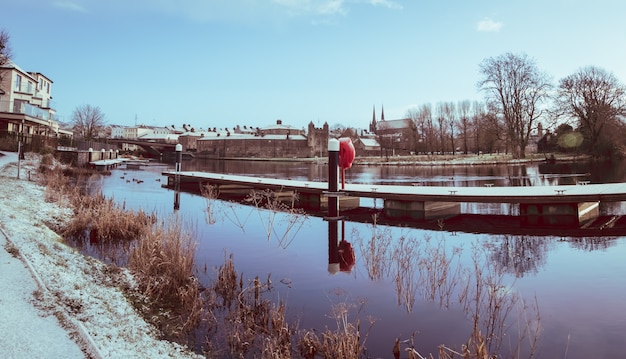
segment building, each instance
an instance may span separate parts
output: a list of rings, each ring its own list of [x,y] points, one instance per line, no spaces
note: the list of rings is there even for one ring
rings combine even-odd
[[[416,142],[417,132],[416,125],[410,118],[406,118],[393,120],[385,120],[384,115],[384,108],[381,112],[381,120],[377,122],[375,111],[370,126],[370,132],[373,132],[382,152],[388,155],[395,155],[408,154],[414,151]]]
[[[316,128],[311,121],[308,127],[308,135],[304,130],[283,124],[281,120],[277,120],[276,123],[262,128],[244,128],[236,127],[232,130],[202,132],[199,136],[188,137],[184,141],[190,149],[196,148],[197,154],[213,157],[238,157],[261,158],[308,158],[327,155],[327,147],[329,135],[327,122],[320,128]]]
[[[52,107],[52,85],[53,81],[41,73],[25,71],[9,59],[4,65],[0,66],[0,135],[3,139],[3,149],[10,150],[17,150],[18,135],[22,137],[26,146],[37,144],[43,146],[56,146],[56,142],[48,139],[73,136],[71,132],[60,128],[56,116],[56,112]]]

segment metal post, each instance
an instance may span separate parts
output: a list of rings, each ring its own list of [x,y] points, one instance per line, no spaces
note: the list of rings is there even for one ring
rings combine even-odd
[[[23,137],[24,137],[23,133],[24,125],[24,119],[22,119],[22,125],[20,129],[20,131],[18,135],[18,164],[17,175],[17,179],[20,179],[21,161],[24,157],[23,152]]]
[[[340,148],[339,141],[335,139],[330,139],[328,143],[328,154],[329,158],[328,171],[328,190],[329,194],[328,199],[328,216],[332,218],[338,217],[339,211],[339,206],[337,194],[338,190],[338,171],[339,149]]]
[[[339,206],[337,194],[338,190],[338,175],[339,153],[340,145],[338,140],[334,139],[330,139],[328,142],[328,154],[329,158],[328,171],[328,215],[327,219],[328,223],[329,257],[328,269],[329,273],[333,274],[339,271],[338,235],[338,224]]]
[[[175,147],[176,153],[176,159],[175,172],[176,170],[175,179],[175,188],[174,209],[177,210],[180,208],[180,174],[182,167],[182,145],[178,143]]]
[[[338,228],[338,224],[336,219],[329,219],[328,222],[328,273],[333,274],[338,273],[340,269],[339,256],[339,251]]]
[[[20,155],[22,147],[22,145],[21,138],[18,143],[18,162],[17,175],[17,179],[20,179],[21,159],[21,155]]]

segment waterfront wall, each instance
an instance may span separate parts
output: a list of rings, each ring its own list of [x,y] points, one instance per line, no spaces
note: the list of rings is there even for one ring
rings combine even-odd
[[[197,140],[197,150],[198,154],[213,157],[229,157],[272,158],[284,158],[289,157],[306,158],[315,156],[314,148],[309,147],[306,140],[292,140],[288,139],[280,140],[273,138],[267,138],[260,137],[256,138],[250,139]]]

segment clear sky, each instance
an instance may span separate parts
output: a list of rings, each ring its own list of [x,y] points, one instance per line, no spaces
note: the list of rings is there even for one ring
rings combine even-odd
[[[612,0],[306,0],[1,0],[0,5],[0,27],[9,33],[15,62],[26,71],[41,72],[53,80],[53,104],[61,121],[69,122],[73,109],[84,104],[99,106],[110,124],[181,125],[185,123],[197,127],[267,126],[282,118],[283,123],[300,128],[312,123],[367,128],[375,105],[378,119],[383,105],[386,120],[403,118],[409,108],[426,103],[483,99],[476,86],[481,60],[509,52],[527,55],[556,82],[584,66],[595,65],[613,73],[622,83],[626,82],[626,0]]]

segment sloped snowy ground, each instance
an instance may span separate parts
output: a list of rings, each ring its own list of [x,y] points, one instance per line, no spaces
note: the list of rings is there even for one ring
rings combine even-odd
[[[135,311],[123,295],[123,288],[133,286],[132,276],[126,271],[114,268],[81,254],[67,245],[50,227],[61,225],[70,219],[73,213],[69,206],[45,202],[45,188],[36,183],[38,156],[27,155],[21,166],[21,179],[17,179],[17,154],[5,152],[0,160],[0,264],[0,358],[192,358],[198,356],[171,342],[156,339],[156,332]]]

